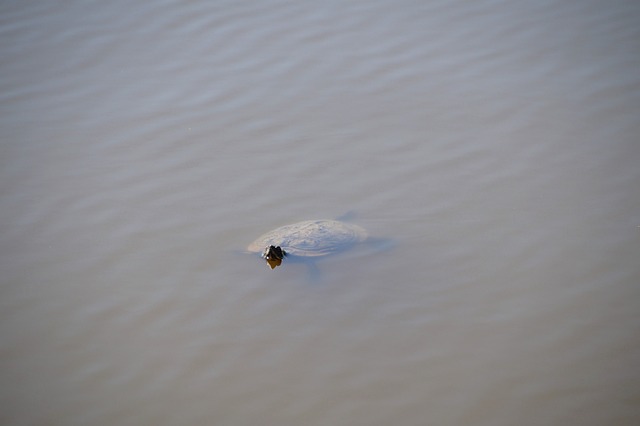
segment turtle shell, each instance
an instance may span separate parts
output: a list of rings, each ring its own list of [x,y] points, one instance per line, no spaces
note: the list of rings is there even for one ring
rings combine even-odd
[[[346,249],[355,244],[364,241],[367,237],[367,232],[359,226],[335,220],[309,220],[280,227],[264,234],[249,245],[248,251],[254,253],[262,253],[269,245],[280,246],[289,255],[305,257],[314,257],[323,256]]]

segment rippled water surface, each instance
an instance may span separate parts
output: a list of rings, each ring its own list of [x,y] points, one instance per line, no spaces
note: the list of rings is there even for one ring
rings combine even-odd
[[[0,423],[10,425],[436,425],[634,425],[640,420],[640,6],[636,1],[359,1],[343,2],[249,1],[129,2],[117,1],[3,1],[0,13]],[[384,251],[349,252],[319,261],[317,279],[311,279],[305,265],[286,262],[273,271],[244,248],[267,230],[301,220],[339,217],[346,214],[375,237],[390,242]]]

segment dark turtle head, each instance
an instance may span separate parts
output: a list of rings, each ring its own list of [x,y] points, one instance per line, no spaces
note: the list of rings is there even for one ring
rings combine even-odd
[[[270,245],[269,247],[265,248],[264,252],[263,252],[262,256],[267,262],[269,266],[273,269],[278,266],[282,263],[282,259],[287,255],[285,251],[279,246]]]

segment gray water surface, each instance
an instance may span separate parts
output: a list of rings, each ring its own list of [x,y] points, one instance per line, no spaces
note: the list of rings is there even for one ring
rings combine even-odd
[[[637,1],[368,1],[116,2],[4,2],[0,11],[0,423],[15,425],[542,425],[635,425],[640,421],[640,138],[640,7]],[[383,253],[336,257],[317,263],[322,279],[311,283],[304,265],[286,264],[272,271],[259,259],[241,253],[257,236],[278,226],[306,219],[334,218],[355,211],[354,222],[394,245]]]

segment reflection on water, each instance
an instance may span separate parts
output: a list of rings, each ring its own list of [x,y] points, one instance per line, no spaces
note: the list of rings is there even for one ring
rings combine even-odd
[[[0,21],[0,381],[0,424],[125,424],[184,425],[327,424],[566,425],[637,424],[640,389],[639,305],[639,214],[640,55],[638,51],[640,3],[564,1],[521,2],[469,1],[265,2],[2,2]],[[291,223],[311,217],[334,217],[347,210],[355,210],[364,229],[394,241],[394,249],[379,255],[340,255],[319,273],[305,262],[266,272],[262,261],[234,254],[269,224]]]
[[[282,258],[265,258],[267,263],[270,267],[272,269],[273,269],[278,266],[280,266],[282,262]]]

